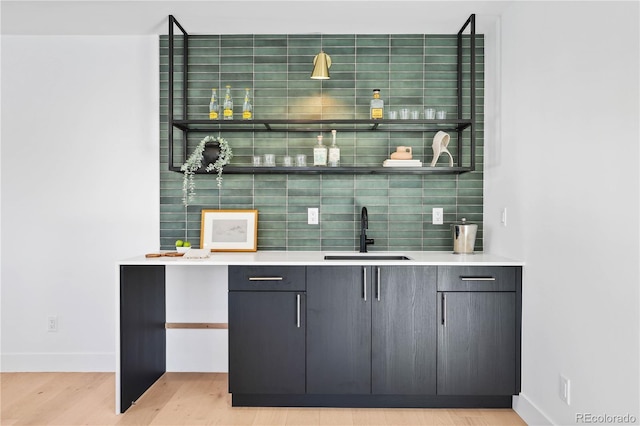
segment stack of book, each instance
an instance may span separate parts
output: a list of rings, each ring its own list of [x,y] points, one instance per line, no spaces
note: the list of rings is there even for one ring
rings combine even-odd
[[[408,160],[386,159],[383,163],[383,167],[422,167],[422,161],[413,159],[409,160]]]

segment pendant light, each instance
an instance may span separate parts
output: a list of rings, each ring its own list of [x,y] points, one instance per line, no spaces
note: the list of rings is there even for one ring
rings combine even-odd
[[[321,50],[319,54],[315,56],[313,61],[314,65],[313,70],[311,74],[311,79],[315,79],[324,80],[330,79],[329,69],[332,63],[330,56]]]
[[[329,69],[332,63],[330,56],[325,53],[322,48],[322,34],[321,37],[321,49],[320,53],[315,56],[313,61],[314,66],[310,79],[326,80],[330,79]]]

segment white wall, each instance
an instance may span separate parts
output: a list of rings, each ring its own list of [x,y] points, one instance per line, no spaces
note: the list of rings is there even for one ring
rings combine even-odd
[[[173,265],[166,268],[166,322],[199,323],[226,323],[228,319],[227,295],[228,291],[228,268],[224,266],[181,266]],[[228,329],[167,329],[167,371],[174,372],[228,372]]]
[[[113,371],[115,367],[114,344],[114,286],[116,282],[116,260],[159,249],[159,191],[159,147],[158,56],[157,37],[68,37],[2,36],[2,177],[2,371]],[[46,327],[48,315],[58,315],[59,332],[48,334]]]
[[[640,421],[639,362],[639,215],[639,50],[639,10],[637,2],[517,2],[501,16],[501,140],[487,140],[485,211],[485,244],[489,251],[526,260],[523,300],[523,323],[522,392],[518,410],[523,413],[537,408],[537,415],[525,419],[534,424],[548,422],[564,425],[577,423],[577,413],[620,415],[628,413]],[[559,373],[571,379],[571,406],[565,405],[559,398]],[[508,227],[500,227],[500,208],[508,207]]]

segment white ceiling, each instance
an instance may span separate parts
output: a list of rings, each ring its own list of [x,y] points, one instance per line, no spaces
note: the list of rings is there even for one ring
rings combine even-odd
[[[478,25],[495,20],[512,1],[398,1],[358,0],[344,1],[310,0],[269,1],[263,0],[175,0],[171,1],[141,0],[134,1],[118,0],[103,1],[97,0],[42,0],[38,1],[22,0],[1,0],[0,5],[0,30],[2,35],[143,35],[166,34],[168,26],[167,16],[172,14],[190,34],[294,34],[317,33],[331,34],[344,33],[354,34],[377,33],[456,33],[470,14],[476,13]]]

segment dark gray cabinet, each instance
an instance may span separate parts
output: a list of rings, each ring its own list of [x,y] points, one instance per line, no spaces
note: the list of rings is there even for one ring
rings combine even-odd
[[[307,348],[307,392],[323,394],[366,394],[397,395],[436,394],[436,314],[435,289],[436,267],[392,266],[388,267],[350,266],[307,267],[308,321]]]
[[[229,388],[234,406],[392,407],[511,407],[512,395],[520,393],[522,285],[522,267],[500,266],[248,266],[229,266]],[[120,386],[116,403],[123,412],[166,371],[165,265],[121,265],[119,290]]]
[[[372,329],[372,394],[399,395],[419,394],[424,395],[436,393],[436,267],[406,266],[392,267],[375,267],[373,272]]]
[[[371,282],[367,273],[370,268],[358,266],[307,267],[307,392],[311,394],[368,394],[371,390]]]
[[[342,266],[229,267],[229,381],[233,405],[260,406],[406,407],[511,407],[511,396],[520,391],[521,267],[445,266]]]
[[[238,267],[229,267],[229,389],[230,393],[249,394],[305,394],[305,335],[306,331],[304,267]]]
[[[516,268],[476,267],[439,267],[438,294],[438,395],[511,395],[519,392],[519,358],[520,350],[519,309],[519,286],[517,285]]]

